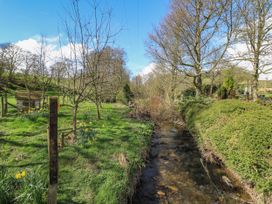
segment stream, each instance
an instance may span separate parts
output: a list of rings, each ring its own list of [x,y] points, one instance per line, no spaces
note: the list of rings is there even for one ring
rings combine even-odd
[[[132,204],[156,204],[161,203],[170,204],[227,204],[254,203],[249,194],[247,194],[239,181],[232,176],[226,168],[214,163],[206,163],[201,159],[201,155],[193,138],[190,133],[182,128],[174,128],[173,125],[164,125],[157,129],[153,137],[150,152],[149,160],[145,168],[143,169],[141,177],[132,200]]]

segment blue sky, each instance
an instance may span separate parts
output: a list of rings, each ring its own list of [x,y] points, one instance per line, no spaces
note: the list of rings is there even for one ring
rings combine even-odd
[[[134,75],[150,65],[151,59],[146,56],[145,46],[145,42],[148,38],[148,33],[152,32],[153,27],[159,24],[160,22],[167,13],[170,0],[99,0],[105,5],[113,9],[113,22],[116,27],[122,27],[122,32],[117,36],[116,45],[121,48],[124,48],[127,54],[127,64],[129,69]],[[45,35],[49,37],[53,37],[58,35],[58,27],[61,32],[61,16],[64,16],[64,9],[69,4],[69,0],[0,0],[0,26],[1,30],[0,35],[0,43],[9,42],[15,43],[19,41],[25,40],[41,34]]]

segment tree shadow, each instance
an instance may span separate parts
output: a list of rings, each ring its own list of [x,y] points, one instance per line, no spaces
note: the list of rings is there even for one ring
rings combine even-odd
[[[239,194],[245,194],[244,190],[237,180],[230,175],[229,172],[225,166],[221,161],[217,162],[218,158],[212,161],[208,161],[202,158],[202,155],[199,149],[194,137],[187,130],[183,130],[177,135],[177,139],[181,139],[183,141],[182,145],[178,146],[176,151],[178,155],[183,155],[181,162],[183,163],[182,168],[189,172],[190,178],[198,184],[196,185],[210,185],[215,188],[218,194],[223,195],[227,195],[232,193]],[[224,180],[225,177],[229,181]]]
[[[8,144],[12,146],[25,147],[41,148],[45,148],[48,146],[45,144],[29,143],[18,142],[14,141],[1,138],[0,139],[0,145],[1,143],[5,144],[4,143]]]
[[[25,164],[11,165],[0,165],[0,167],[9,168],[16,168],[21,167],[19,168],[26,167],[31,167],[39,165],[47,165],[47,162],[34,162]]]
[[[97,162],[98,160],[95,155],[90,153],[86,150],[83,148],[77,146],[73,146],[73,149],[81,156],[85,159],[95,164],[96,160]]]
[[[62,196],[59,198],[57,203],[65,204],[69,203],[74,204],[85,204],[85,202],[76,202],[73,200],[76,194],[77,194],[76,189],[71,189],[70,182],[68,178],[72,178],[72,173],[64,169],[60,171],[60,179],[58,186],[58,194]],[[66,178],[62,178],[61,176],[64,175],[65,175]]]

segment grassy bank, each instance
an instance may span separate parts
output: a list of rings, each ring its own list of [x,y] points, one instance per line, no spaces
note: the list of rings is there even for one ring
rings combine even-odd
[[[268,192],[272,192],[272,111],[270,108],[262,106],[252,102],[246,102],[235,100],[225,100],[212,102],[202,101],[196,101],[192,100],[182,105],[182,112],[189,128],[197,138],[199,145],[203,148],[212,149],[215,153],[221,157],[226,165],[237,172],[245,180],[254,185],[259,193]]]
[[[129,192],[129,185],[131,176],[135,174],[139,166],[143,165],[142,153],[147,150],[150,140],[153,125],[131,119],[126,116],[128,111],[127,107],[116,104],[103,104],[102,115],[102,120],[96,120],[96,116],[95,107],[89,103],[85,103],[80,108],[78,117],[79,125],[86,124],[89,126],[87,130],[92,132],[90,139],[83,138],[79,135],[79,140],[84,139],[84,143],[74,144],[67,144],[64,148],[60,149],[59,156],[59,178],[58,203],[107,203],[111,204],[120,203],[126,196]],[[48,112],[32,113],[21,115],[17,115],[12,109],[7,118],[0,119],[0,198],[5,199],[4,195],[11,198],[23,195],[22,197],[17,198],[17,203],[23,203],[22,200],[27,198],[26,192],[30,192],[31,200],[25,203],[33,203],[35,195],[41,193],[43,198],[42,202],[44,202],[46,197],[46,187],[48,170],[47,149],[47,126]],[[59,128],[70,128],[72,124],[71,108],[66,106],[60,108],[59,117]],[[26,175],[22,178],[15,178],[17,174],[26,170]],[[34,184],[34,190],[28,187],[30,183]],[[11,98],[9,102],[15,102]]]

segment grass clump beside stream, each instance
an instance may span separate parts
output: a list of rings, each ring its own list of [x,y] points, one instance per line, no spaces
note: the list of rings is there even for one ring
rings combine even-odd
[[[140,166],[144,165],[143,154],[149,147],[152,131],[152,124],[135,120],[127,117],[128,107],[118,104],[103,104],[102,115],[102,120],[96,120],[95,106],[89,103],[85,103],[81,105],[78,116],[79,126],[81,123],[90,125],[87,130],[91,129],[92,134],[80,133],[77,144],[67,144],[59,152],[59,176],[58,203],[101,203],[116,204],[124,201],[130,190],[130,180]],[[26,192],[30,192],[28,186],[34,186],[29,184],[33,184],[39,189],[35,189],[38,193],[32,196],[30,200],[24,201],[27,203],[46,203],[47,181],[48,170],[47,139],[48,113],[28,113],[34,115],[18,115],[10,109],[9,115],[5,118],[0,119],[0,175],[6,175],[0,177],[0,192],[4,192],[0,196],[0,204],[6,200],[12,203],[23,203],[23,196]],[[71,107],[65,106],[60,108],[58,125],[60,129],[63,129],[72,127],[72,112]],[[17,173],[26,171],[25,177],[16,179]],[[5,185],[7,186],[6,190],[1,187]],[[8,187],[11,191],[6,191]],[[40,191],[46,192],[41,194]]]
[[[237,172],[245,180],[254,185],[259,193],[272,193],[272,111],[270,108],[262,106],[256,103],[236,100],[224,100],[212,102],[208,102],[204,100],[192,100],[182,105],[182,113],[189,129],[195,135],[201,147],[212,149],[215,153],[221,157],[226,165]]]

